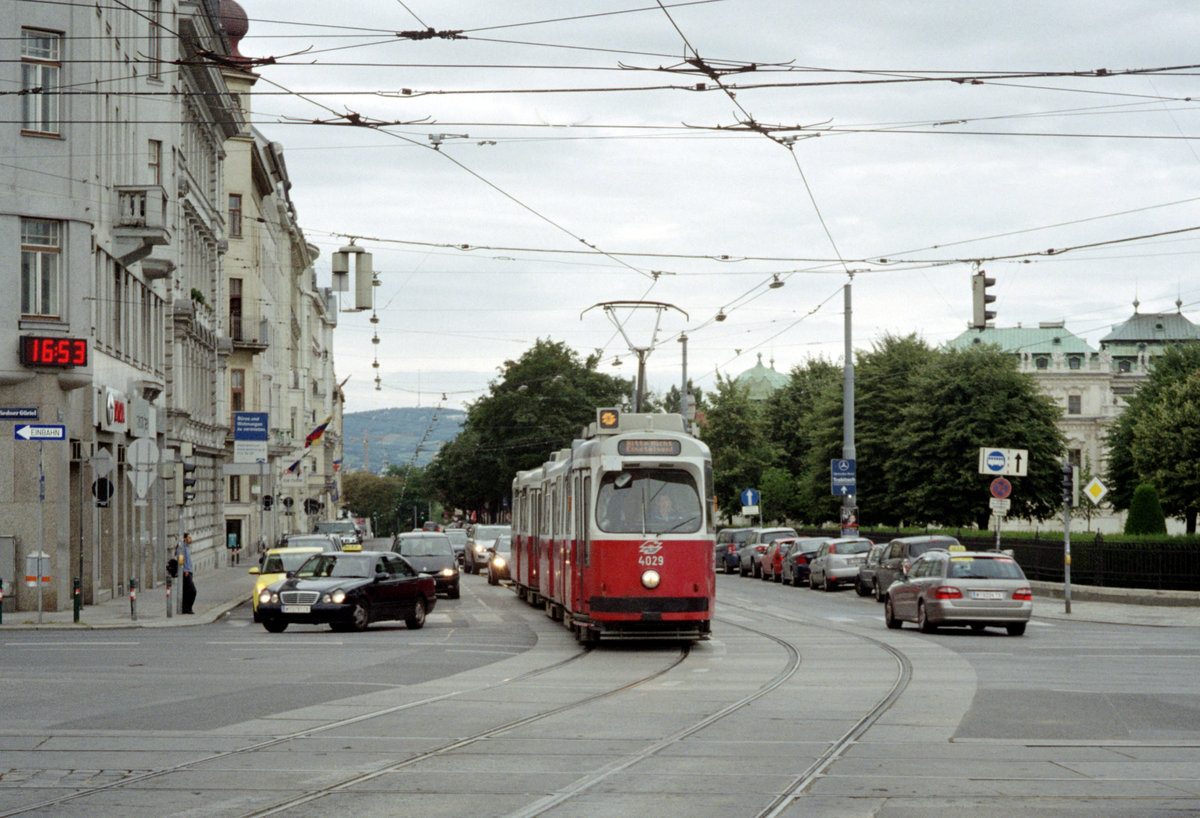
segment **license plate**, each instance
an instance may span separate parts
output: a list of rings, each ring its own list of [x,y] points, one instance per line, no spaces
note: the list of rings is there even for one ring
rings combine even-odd
[[[309,614],[311,611],[311,605],[282,605],[282,612],[285,614]]]
[[[972,599],[991,600],[995,600],[1004,599],[1004,593],[1000,591],[974,591],[970,593]]]

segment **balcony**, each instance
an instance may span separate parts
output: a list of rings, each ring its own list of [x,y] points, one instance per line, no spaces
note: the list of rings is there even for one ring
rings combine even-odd
[[[154,247],[167,244],[170,240],[170,232],[167,226],[166,197],[164,189],[158,185],[117,186],[117,215],[113,228],[114,252],[122,264],[129,265],[149,256]]]
[[[264,351],[270,346],[270,322],[265,318],[257,321],[257,333],[254,332],[255,326],[253,319],[237,316],[230,316],[230,333],[233,349],[256,353]]]

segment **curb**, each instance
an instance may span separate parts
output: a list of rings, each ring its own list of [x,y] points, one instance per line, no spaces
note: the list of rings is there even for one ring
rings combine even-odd
[[[1200,592],[1167,590],[1116,588],[1082,585],[1071,583],[1071,595],[1073,600],[1117,603],[1131,605],[1171,607],[1200,607]],[[1030,581],[1034,594],[1059,599],[1064,598],[1064,583],[1037,581]]]

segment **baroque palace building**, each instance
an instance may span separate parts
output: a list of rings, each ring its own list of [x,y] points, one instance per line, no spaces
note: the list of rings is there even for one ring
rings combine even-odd
[[[141,0],[128,4],[56,4],[2,0],[4,88],[6,143],[15,147],[0,167],[0,245],[9,247],[15,295],[0,302],[0,417],[14,432],[0,437],[0,566],[5,612],[70,608],[76,581],[83,605],[164,583],[166,559],[185,530],[191,532],[197,572],[229,561],[228,544],[251,544],[312,521],[278,507],[266,512],[259,498],[284,484],[284,469],[305,453],[290,490],[318,516],[332,516],[337,488],[332,464],[340,458],[340,401],[332,363],[333,295],[315,286],[315,252],[297,228],[281,146],[264,140],[247,123],[253,74],[242,66],[227,29],[245,25],[237,4],[204,0]],[[235,430],[241,411],[265,425],[265,435]],[[305,437],[332,416],[315,446],[304,448]]]

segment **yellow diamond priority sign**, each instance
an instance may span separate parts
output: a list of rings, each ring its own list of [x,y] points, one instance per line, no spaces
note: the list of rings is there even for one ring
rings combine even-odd
[[[1094,505],[1098,505],[1107,493],[1107,489],[1099,478],[1094,477],[1084,488],[1083,492],[1091,501]]]

